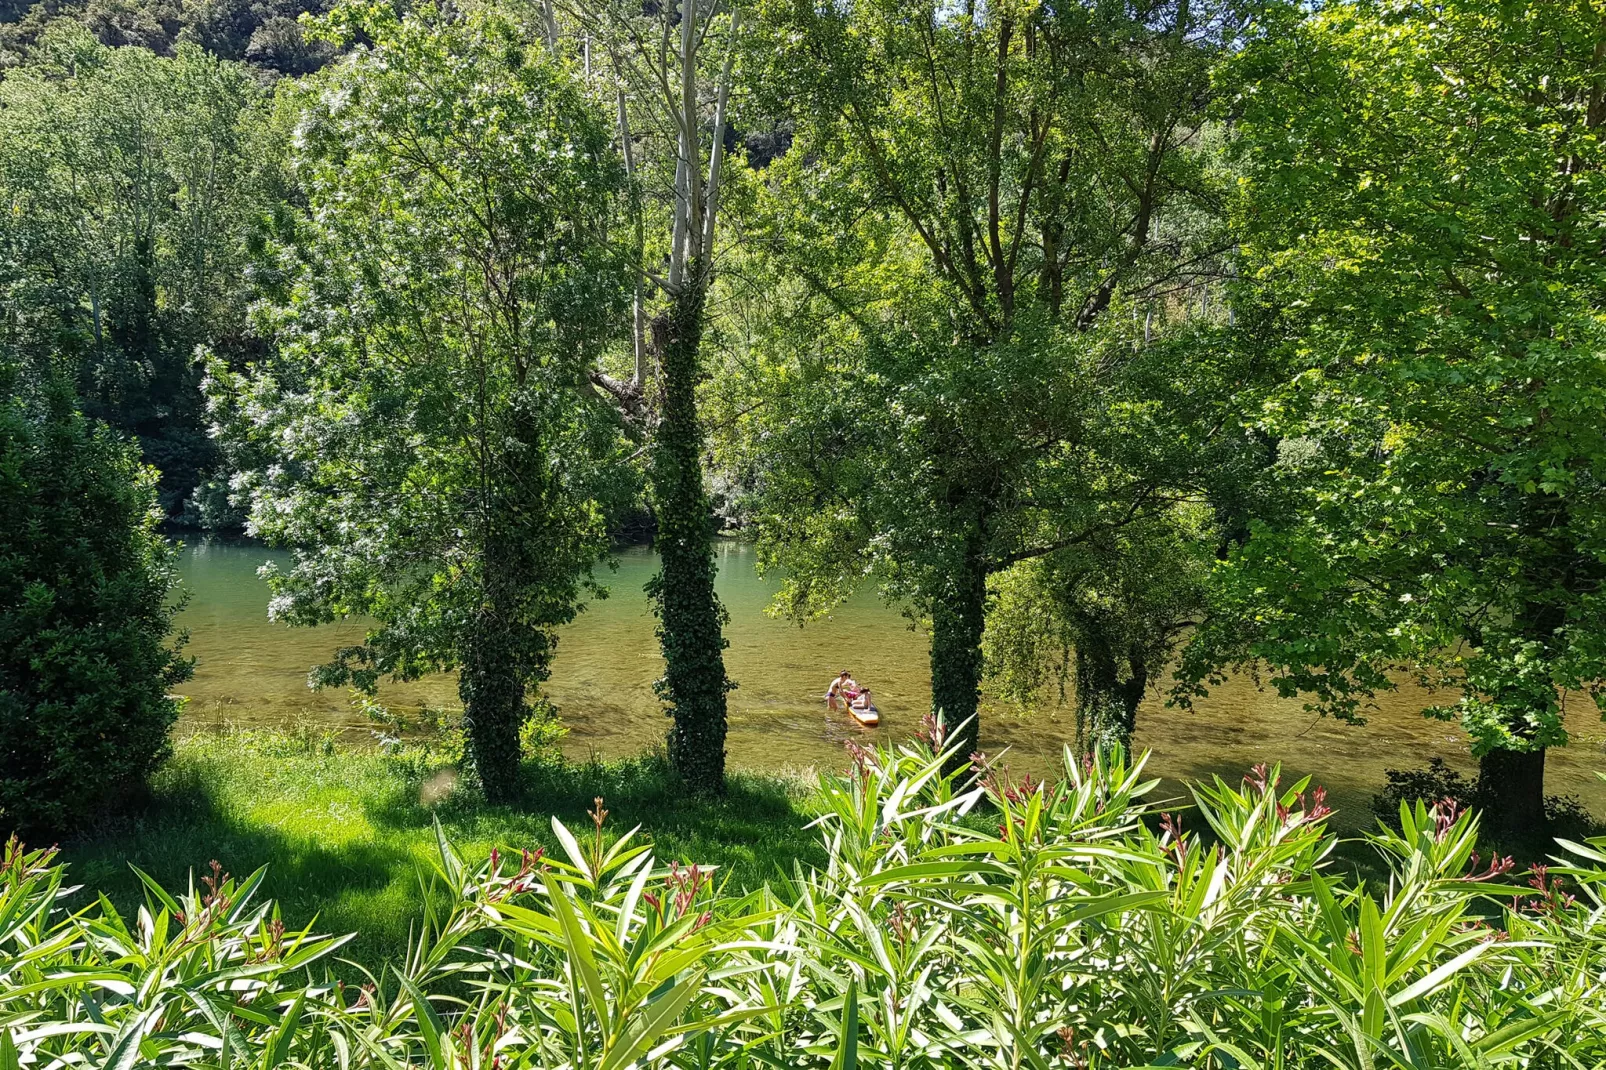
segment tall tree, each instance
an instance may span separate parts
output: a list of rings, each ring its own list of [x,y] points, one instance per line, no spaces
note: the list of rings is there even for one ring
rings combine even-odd
[[[795,371],[774,378],[795,404],[768,407],[762,526],[767,561],[788,571],[793,608],[812,612],[842,596],[869,570],[931,622],[932,702],[953,723],[974,718],[980,691],[990,575],[1159,515],[1195,494],[1213,424],[1189,424],[1188,374],[1159,373],[1149,336],[1187,321],[1188,298],[1218,269],[1225,245],[1215,216],[1224,194],[1207,120],[1219,56],[1248,32],[1249,4],[1223,3],[1056,5],[1022,2],[963,6],[863,0],[829,7],[777,0],[766,7],[771,87],[798,100],[798,141],[779,167],[776,245],[823,309],[797,320],[788,340]]]
[[[1238,658],[1269,662],[1282,691],[1308,693],[1321,708],[1351,717],[1402,671],[1462,692],[1458,700],[1425,712],[1459,719],[1471,738],[1492,825],[1516,833],[1542,822],[1545,750],[1566,743],[1565,692],[1585,691],[1606,702],[1606,526],[1603,332],[1606,280],[1600,257],[1606,96],[1606,22],[1594,3],[1361,3],[1329,4],[1242,56],[1246,235],[1244,301],[1274,309],[1286,379],[1277,391],[1244,399],[1282,444],[1269,491],[1282,500],[1223,569],[1221,604],[1189,656],[1193,678]]]
[[[731,163],[727,150],[727,113],[741,15],[727,0],[684,0],[646,5],[600,0],[568,8],[586,61],[606,70],[615,88],[620,139],[635,174],[635,215],[643,281],[661,295],[648,323],[647,288],[638,284],[635,301],[633,373],[628,382],[601,374],[592,377],[638,421],[645,412],[649,354],[655,364],[656,398],[652,405],[648,473],[661,569],[648,588],[657,612],[666,672],[656,687],[674,721],[668,736],[668,755],[683,783],[694,793],[720,793],[724,788],[728,680],[723,660],[725,611],[715,594],[714,517],[704,470],[705,434],[698,410],[698,386],[704,375],[703,341],[716,269],[721,197]]]
[[[215,473],[216,455],[206,436],[196,346],[203,344],[236,361],[252,351],[244,313],[252,297],[246,264],[260,217],[272,208],[274,163],[257,155],[262,91],[243,70],[185,46],[170,60],[138,48],[107,49],[80,27],[65,23],[47,34],[25,66],[9,71],[0,86],[0,245],[0,291],[5,295],[0,339],[19,351],[70,365],[87,413],[136,438],[147,461],[161,471],[161,503],[176,518],[195,488]]]
[[[574,618],[593,563],[606,551],[602,504],[615,482],[622,441],[609,410],[586,390],[586,373],[623,307],[627,263],[607,237],[625,183],[606,114],[597,112],[577,81],[513,24],[495,15],[425,12],[399,20],[385,11],[349,7],[330,16],[337,36],[372,41],[330,67],[306,90],[295,165],[309,203],[292,251],[300,266],[268,321],[279,355],[239,376],[219,368],[213,387],[223,437],[235,451],[252,532],[295,550],[291,570],[267,569],[275,617],[304,625],[362,613],[378,621],[361,644],[340,650],[314,679],[372,689],[383,675],[404,679],[457,668],[472,754],[487,798],[501,802],[518,794],[519,727],[528,714],[526,695],[548,677],[559,626]]]

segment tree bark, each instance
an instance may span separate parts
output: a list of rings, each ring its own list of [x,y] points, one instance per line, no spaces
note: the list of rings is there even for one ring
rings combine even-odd
[[[1503,839],[1529,839],[1542,833],[1545,827],[1544,786],[1545,748],[1530,751],[1490,750],[1479,759],[1478,795],[1484,811],[1483,816],[1485,829]]]
[[[1478,795],[1484,810],[1484,827],[1504,839],[1527,840],[1543,836],[1547,824],[1544,803],[1545,748],[1526,750],[1493,749],[1480,757]],[[1525,579],[1532,591],[1545,591],[1560,575],[1564,587],[1570,589],[1577,579],[1566,553],[1552,546],[1549,539],[1558,523],[1552,509],[1543,504],[1525,511],[1523,522],[1536,544],[1550,547],[1550,554],[1536,554],[1527,562]],[[1547,660],[1553,656],[1553,645],[1566,620],[1560,604],[1548,599],[1532,598],[1522,603],[1514,622],[1523,636],[1542,645]],[[1499,697],[1502,706],[1513,711],[1559,716],[1554,685],[1547,678],[1515,684]],[[1519,738],[1534,738],[1524,718],[1513,712],[1514,732]]]
[[[728,681],[723,661],[725,613],[713,588],[716,569],[712,553],[713,517],[702,479],[703,434],[696,408],[705,283],[700,264],[693,261],[670,307],[663,344],[661,415],[654,442],[650,474],[657,517],[657,545],[662,569],[651,585],[659,618],[659,635],[666,667],[657,689],[674,721],[668,736],[669,759],[686,788],[698,794],[720,794],[724,789]]]
[[[525,685],[519,673],[517,652],[512,649],[504,610],[504,583],[493,561],[488,561],[486,588],[461,660],[459,687],[471,754],[486,800],[494,805],[515,802],[521,794],[519,732],[524,713]]]
[[[950,728],[949,745],[956,748],[949,770],[964,766],[980,748],[978,709],[983,669],[981,642],[985,622],[987,569],[974,547],[966,552],[963,562],[949,575],[945,589],[933,600],[930,663],[933,713],[940,715]]]

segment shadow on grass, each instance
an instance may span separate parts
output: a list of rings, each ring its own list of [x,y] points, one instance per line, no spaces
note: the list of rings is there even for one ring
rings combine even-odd
[[[454,844],[493,841],[502,847],[558,846],[550,824],[553,816],[578,831],[591,829],[596,800],[601,798],[607,814],[605,830],[616,837],[639,825],[660,859],[720,866],[738,887],[754,887],[779,875],[790,876],[795,862],[824,863],[816,831],[805,828],[809,820],[797,786],[778,779],[737,773],[729,777],[726,795],[711,799],[688,797],[677,791],[672,774],[661,755],[650,754],[634,759],[584,763],[526,763],[523,803],[517,806],[491,807],[472,792],[456,791],[435,806],[397,796],[375,801],[367,813],[377,827],[403,833],[428,833],[437,819]]]
[[[287,924],[298,928],[316,918],[319,931],[358,934],[346,954],[374,970],[403,957],[423,911],[423,886],[436,862],[435,820],[464,857],[476,863],[494,848],[558,847],[550,818],[589,831],[595,797],[605,799],[608,832],[616,837],[639,823],[660,859],[713,865],[736,888],[753,887],[804,864],[824,861],[799,785],[771,777],[734,774],[725,797],[705,801],[681,796],[662,757],[651,755],[626,761],[526,765],[525,802],[519,807],[490,807],[474,792],[444,786],[452,772],[430,756],[398,756],[261,733],[232,733],[186,740],[153,782],[150,800],[137,811],[113,817],[62,847],[72,882],[83,886],[80,903],[103,891],[125,913],[138,908],[145,891],[128,866],[137,866],[170,888],[182,888],[214,858],[237,876],[268,866],[261,895],[278,901]]]
[[[268,867],[259,896],[279,902],[286,923],[296,928],[315,922],[318,931],[363,933],[354,946],[389,957],[406,946],[409,925],[421,905],[415,854],[397,842],[355,838],[323,838],[313,830],[264,821],[236,802],[242,786],[231,777],[209,777],[206,764],[180,761],[164,772],[146,805],[138,812],[118,816],[62,847],[73,884],[83,885],[82,900],[103,892],[126,917],[144,901],[146,891],[130,867],[138,867],[172,890],[198,880],[213,859],[237,877]]]

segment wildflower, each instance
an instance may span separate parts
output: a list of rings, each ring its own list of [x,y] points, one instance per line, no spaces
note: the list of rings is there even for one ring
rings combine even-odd
[[[1501,857],[1497,855],[1492,858],[1487,869],[1481,873],[1475,872],[1480,862],[1480,856],[1477,852],[1473,852],[1470,858],[1470,867],[1473,871],[1457,879],[1469,882],[1480,882],[1494,879],[1504,875],[1516,867],[1512,856]]]
[[[1083,1070],[1089,1065],[1088,1056],[1088,1041],[1084,1039],[1080,1041],[1076,1040],[1074,1028],[1067,1026],[1056,1030],[1056,1037],[1061,1041],[1061,1049],[1057,1056],[1078,1070]]]
[[[221,864],[214,858],[209,862],[210,874],[203,876],[202,882],[208,889],[202,900],[204,906],[210,909],[214,907],[218,911],[226,910],[229,903],[225,888],[231,879],[230,875],[222,870]]]
[[[1264,795],[1277,786],[1277,781],[1271,776],[1268,765],[1263,762],[1253,766],[1248,774],[1243,778],[1244,782],[1254,788],[1259,794]]]
[[[1327,794],[1325,787],[1318,785],[1311,791],[1311,804],[1307,811],[1307,820],[1312,822],[1319,821],[1331,815],[1333,810],[1326,804]]]
[[[900,900],[895,904],[889,918],[889,925],[900,944],[907,945],[914,931],[913,925],[905,903]]]
[[[875,768],[874,752],[850,739],[843,744],[852,762],[854,775],[861,783],[866,780],[871,770]]]
[[[275,917],[263,927],[260,947],[247,956],[247,961],[253,964],[279,961],[283,954],[284,925],[281,919]]]

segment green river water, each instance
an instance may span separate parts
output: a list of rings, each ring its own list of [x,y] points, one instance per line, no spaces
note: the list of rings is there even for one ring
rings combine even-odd
[[[754,573],[752,547],[733,540],[719,544],[719,593],[730,613],[726,668],[739,687],[730,694],[729,761],[736,767],[788,772],[843,768],[845,741],[897,740],[913,732],[929,702],[926,635],[867,593],[840,608],[830,619],[799,626],[764,615],[775,586]],[[1281,761],[1287,771],[1316,775],[1350,823],[1370,823],[1367,800],[1384,782],[1384,769],[1418,767],[1438,755],[1467,772],[1473,768],[1465,738],[1456,726],[1418,716],[1427,699],[1414,689],[1382,697],[1363,728],[1321,718],[1237,678],[1189,711],[1168,708],[1153,694],[1140,712],[1137,744],[1153,751],[1150,770],[1172,781],[1218,773],[1235,778],[1256,761]],[[190,599],[179,620],[196,663],[195,677],[177,690],[190,699],[180,726],[191,731],[224,724],[284,725],[313,720],[364,739],[370,726],[343,691],[308,691],[307,670],[339,646],[360,640],[364,626],[355,620],[313,629],[290,628],[267,620],[267,589],[255,571],[266,559],[286,557],[250,544],[200,540],[183,549],[180,579]],[[667,722],[651,688],[662,667],[643,586],[656,566],[650,550],[632,547],[617,554],[617,570],[603,575],[612,596],[592,603],[564,632],[547,691],[570,730],[564,748],[571,757],[631,755],[661,743]],[[1051,773],[1075,730],[1070,711],[1022,717],[989,706],[982,715],[983,750],[993,755],[1009,748],[1008,763],[1017,772]],[[1580,797],[1598,816],[1606,813],[1606,787],[1592,772],[1606,769],[1606,736],[1588,711],[1573,715],[1575,744],[1548,757],[1548,790]],[[826,708],[820,696],[840,667],[873,689],[882,713],[881,727],[871,731]],[[382,687],[379,700],[396,707],[457,704],[455,677],[442,677]]]

